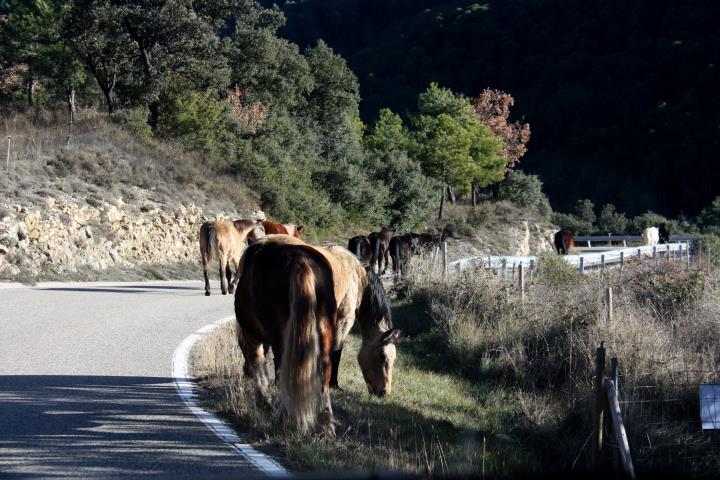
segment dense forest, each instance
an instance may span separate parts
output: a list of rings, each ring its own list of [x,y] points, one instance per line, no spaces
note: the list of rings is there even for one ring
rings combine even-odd
[[[479,4],[469,0],[293,0],[279,4],[289,20],[280,34],[303,47],[321,38],[346,58],[360,80],[363,118],[370,121],[382,106],[401,113],[414,111],[417,95],[432,81],[472,97],[488,87],[511,93],[516,101],[513,117],[529,122],[534,133],[520,168],[541,175],[553,207],[568,212],[578,198],[590,198],[597,204],[613,203],[619,210],[635,215],[650,209],[669,215],[693,215],[710,203],[720,188],[720,170],[716,161],[720,138],[720,98],[716,89],[720,82],[720,31],[716,25],[720,14],[720,2],[711,0],[688,2],[664,0],[552,1],[490,0]]]
[[[0,107],[44,119],[44,112],[63,120],[71,137],[75,114],[81,110],[102,111],[141,140],[179,143],[214,171],[231,176],[259,193],[261,204],[274,218],[306,224],[318,231],[349,226],[397,226],[401,232],[424,226],[447,201],[476,202],[479,195],[512,201],[578,233],[636,232],[674,215],[673,232],[718,229],[720,171],[713,166],[720,126],[717,63],[719,35],[712,22],[720,5],[698,2],[690,8],[667,1],[539,2],[512,0],[476,4],[460,1],[302,1],[271,5],[248,0],[0,0]]]

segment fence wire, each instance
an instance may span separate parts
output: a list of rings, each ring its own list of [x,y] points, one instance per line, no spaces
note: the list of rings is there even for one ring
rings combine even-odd
[[[718,430],[703,430],[700,415],[700,384],[720,384],[720,376],[717,371],[697,370],[666,370],[632,375],[632,379],[620,377],[621,409],[635,466],[638,472],[680,472],[692,474],[720,473],[720,455],[717,450],[720,445],[720,434]]]

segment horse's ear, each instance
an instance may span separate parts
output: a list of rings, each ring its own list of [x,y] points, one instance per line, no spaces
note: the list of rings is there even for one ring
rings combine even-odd
[[[398,339],[400,332],[400,330],[396,328],[391,329],[386,331],[381,335],[380,342],[382,345],[386,345],[392,343]]]

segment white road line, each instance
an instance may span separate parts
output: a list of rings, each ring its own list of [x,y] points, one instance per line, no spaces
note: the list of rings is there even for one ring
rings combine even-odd
[[[188,357],[193,346],[203,335],[231,320],[235,320],[233,315],[219,320],[203,327],[187,337],[175,350],[172,361],[172,373],[178,393],[189,410],[211,429],[217,436],[237,451],[262,473],[271,477],[288,477],[290,473],[270,457],[258,451],[253,447],[245,442],[228,424],[213,414],[203,409],[198,405],[195,385],[188,373]]]

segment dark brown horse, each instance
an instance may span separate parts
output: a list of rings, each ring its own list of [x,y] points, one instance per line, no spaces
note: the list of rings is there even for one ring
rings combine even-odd
[[[384,274],[387,269],[389,261],[389,247],[390,241],[394,234],[395,230],[394,228],[384,228],[379,232],[373,232],[368,235],[368,239],[371,247],[371,253],[370,266],[373,271],[377,273]]]
[[[352,252],[361,262],[369,264],[372,256],[371,251],[371,246],[367,236],[359,235],[352,238],[348,241],[348,250]]]
[[[241,219],[233,221],[222,220],[206,222],[202,225],[199,234],[199,240],[202,265],[205,283],[205,296],[211,295],[208,273],[209,264],[215,259],[220,263],[221,294],[233,293],[237,278],[233,282],[232,277],[231,265],[237,273],[238,263],[245,248],[246,242],[251,243],[255,242],[265,234],[263,226],[254,220]]]
[[[562,230],[555,233],[554,238],[554,245],[558,254],[567,255],[569,251],[575,248],[574,237],[572,233],[566,230]]]
[[[419,234],[411,233],[410,235],[414,236],[418,241],[421,248],[425,253],[431,253],[440,246],[442,242],[446,240],[449,235],[449,231],[447,228],[443,228],[439,233],[425,233]]]
[[[283,234],[290,235],[296,238],[301,238],[301,233],[304,226],[297,226],[294,224],[284,224],[274,223],[266,220],[261,222],[266,234]]]
[[[389,250],[393,265],[393,273],[404,275],[407,263],[413,255],[419,255],[422,251],[418,237],[413,234],[409,233],[401,236],[394,236],[390,241]]]
[[[316,422],[317,393],[321,393],[321,423],[327,435],[335,435],[328,387],[337,384],[337,374],[344,341],[357,316],[360,324],[363,339],[358,360],[370,393],[381,396],[390,392],[392,384],[392,369],[395,358],[394,340],[398,332],[392,328],[390,311],[382,284],[375,275],[367,271],[349,251],[339,246],[312,247],[295,238],[285,235],[270,235],[248,248],[241,261],[241,276],[235,299],[235,311],[241,334],[241,348],[260,399],[269,402],[268,389],[269,377],[265,363],[265,344],[271,346],[275,354],[276,375],[283,411],[299,430],[307,432]]]

